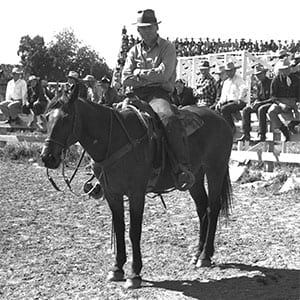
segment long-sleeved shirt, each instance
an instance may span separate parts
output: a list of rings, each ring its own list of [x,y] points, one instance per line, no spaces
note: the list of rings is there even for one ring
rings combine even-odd
[[[173,99],[173,103],[178,106],[182,105],[180,106],[192,105],[196,103],[196,98],[194,97],[193,90],[192,88],[184,86],[182,92],[179,94],[177,94],[176,90],[174,91],[172,99]]]
[[[196,96],[199,100],[200,103],[204,103],[208,106],[210,106],[214,104],[216,99],[216,92],[217,94],[216,87],[216,80],[209,74],[205,75],[207,76],[202,76],[196,84]]]
[[[296,98],[298,102],[300,99],[300,89],[299,78],[293,73],[286,76],[284,76],[280,74],[274,77],[271,83],[271,97],[278,98]]]
[[[168,92],[173,92],[176,75],[176,66],[177,62],[175,46],[169,41],[158,37],[156,43],[152,48],[148,49],[147,48],[143,41],[135,45],[129,50],[122,73],[122,84],[134,88],[154,86],[158,86],[164,89]]]
[[[266,76],[263,80],[255,79],[251,84],[251,102],[258,101],[262,101],[266,100],[270,98],[270,91],[271,79],[267,77]]]
[[[8,100],[22,100],[22,104],[25,104],[27,100],[27,85],[25,80],[21,79],[16,80],[12,79],[8,82],[6,90],[6,95],[5,99]]]
[[[248,89],[246,84],[242,78],[238,75],[236,74],[231,78],[227,78],[224,82],[219,102],[221,103],[225,103],[231,101],[236,101],[240,100],[246,102],[247,102],[247,95]]]

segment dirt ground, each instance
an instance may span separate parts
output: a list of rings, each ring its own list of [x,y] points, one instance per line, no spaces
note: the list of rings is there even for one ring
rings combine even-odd
[[[212,268],[202,268],[188,264],[197,243],[198,229],[198,221],[193,203],[188,194],[181,192],[173,192],[164,197],[168,210],[164,210],[159,198],[147,198],[144,217],[142,248],[144,266],[142,271],[143,287],[133,291],[123,289],[124,282],[108,283],[106,279],[108,271],[113,266],[113,254],[111,239],[111,217],[109,209],[105,201],[91,199],[84,195],[76,196],[67,191],[63,193],[56,192],[47,180],[45,169],[35,165],[6,162],[0,162],[0,299],[142,299],[146,300],[163,299],[181,299],[218,300],[252,299],[289,300],[300,299],[300,190],[278,195],[273,186],[249,188],[247,185],[233,184],[234,202],[231,215],[228,221],[221,219],[216,236],[216,251],[213,258],[214,264]],[[75,178],[73,185],[75,192],[81,194],[81,184],[88,176],[83,168]],[[127,231],[126,236],[128,255],[128,261],[125,266],[126,273],[130,270],[131,250]],[[60,186],[64,186],[61,174],[53,170],[52,175]],[[126,219],[128,223],[128,214],[126,208]]]

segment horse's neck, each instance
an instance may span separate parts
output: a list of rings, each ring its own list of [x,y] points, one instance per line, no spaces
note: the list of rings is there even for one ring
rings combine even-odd
[[[107,156],[121,147],[121,145],[125,143],[124,133],[119,123],[113,115],[112,109],[101,105],[97,106],[82,102],[79,102],[78,109],[78,113],[80,120],[80,133],[78,139],[82,146],[92,158],[96,161],[101,161],[108,157]]]

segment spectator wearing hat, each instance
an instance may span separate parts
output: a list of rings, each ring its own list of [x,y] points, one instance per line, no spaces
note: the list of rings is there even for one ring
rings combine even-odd
[[[41,81],[40,81],[43,92],[47,100],[48,101],[53,100],[51,99],[55,96],[54,92],[53,94],[49,87],[48,82],[46,79],[41,79]]]
[[[205,105],[208,107],[212,106],[215,103],[216,99],[217,92],[216,87],[216,81],[214,77],[210,74],[210,69],[211,67],[208,61],[204,61],[200,64],[199,68],[200,72],[200,76],[196,83],[196,88],[195,92],[197,100],[197,105]]]
[[[300,114],[298,110],[297,103],[300,99],[300,94],[299,79],[295,73],[291,73],[291,65],[289,60],[282,60],[280,64],[277,65],[278,74],[274,77],[271,83],[271,97],[274,102],[271,106],[268,111],[268,115],[270,119],[274,129],[278,129],[282,132],[285,137],[286,142],[290,140],[290,133],[295,130],[295,126],[299,124],[300,118]],[[292,121],[286,127],[282,122],[279,117],[280,113],[284,118],[287,118]]]
[[[175,87],[174,91],[172,95],[172,101],[176,106],[180,106],[180,107],[189,105],[193,105],[196,104],[196,99],[194,96],[193,88],[186,86],[185,82],[181,79],[179,79],[175,81]]]
[[[117,103],[121,101],[121,98],[114,87],[111,87],[111,79],[107,76],[103,76],[100,81],[100,86],[101,90],[99,99],[99,103],[102,104],[113,107],[113,103]]]
[[[194,183],[195,179],[191,169],[189,158],[189,150],[187,146],[187,139],[186,132],[182,125],[180,120],[173,110],[171,103],[171,95],[174,91],[176,75],[176,65],[177,63],[175,46],[169,41],[160,37],[158,33],[159,23],[156,18],[155,13],[152,9],[148,9],[139,11],[137,21],[135,24],[142,40],[131,48],[128,53],[125,65],[124,66],[122,76],[123,85],[130,87],[135,95],[148,103],[158,115],[161,120],[164,127],[168,144],[177,161],[176,168],[174,172],[177,181],[176,185],[178,189],[185,190],[190,188]]]
[[[281,66],[283,62],[288,61],[289,61],[289,56],[290,54],[286,51],[288,50],[282,49],[278,51],[275,55],[278,59],[274,66],[274,70],[275,76],[278,72],[278,65],[279,67]]]
[[[22,106],[27,104],[27,85],[25,80],[20,76],[24,73],[18,68],[14,67],[12,71],[13,78],[7,83],[5,101],[0,103],[0,109],[7,119],[7,122],[13,125],[22,125],[22,122],[18,115],[22,112]]]
[[[254,66],[253,78],[251,82],[251,90],[250,103],[242,111],[242,127],[244,134],[239,140],[242,141],[250,141],[251,121],[251,113],[255,112],[257,114],[259,122],[259,131],[260,141],[265,141],[266,137],[265,138],[267,127],[267,119],[266,115],[269,108],[272,104],[272,100],[270,98],[270,91],[271,79],[266,76],[267,69],[264,68],[260,63]]]
[[[67,76],[67,93],[69,94],[72,92],[75,85],[75,83],[77,83],[79,87],[79,92],[78,96],[84,99],[87,99],[87,88],[85,84],[79,78],[79,74],[75,71],[70,71]]]
[[[86,75],[84,79],[83,77],[83,82],[84,82],[87,88],[87,100],[98,103],[100,98],[100,88],[97,86],[95,77],[92,75]]]
[[[23,111],[24,113],[28,113],[28,115],[31,111],[33,115],[33,119],[30,123],[29,126],[34,128],[38,128],[40,130],[44,132],[46,131],[46,120],[43,114],[45,111],[48,104],[48,102],[46,98],[40,82],[38,77],[34,76],[36,75],[31,75],[28,79],[27,98],[28,100],[27,104],[23,106]],[[40,119],[39,124],[38,123],[38,119]]]
[[[246,106],[247,98],[247,94],[248,90],[246,84],[242,78],[235,72],[240,67],[233,64],[235,63],[230,62],[226,64],[224,69],[226,73],[227,78],[224,82],[222,89],[220,100],[216,103],[216,108],[228,122],[234,133],[236,130],[233,118],[233,114],[239,112]]]
[[[221,65],[217,66],[216,65],[215,71],[214,69],[213,73],[215,77],[216,81],[215,86],[216,84],[216,97],[215,104],[209,107],[212,109],[215,109],[216,104],[219,100],[221,96],[222,89],[224,82],[227,77],[225,70],[225,66]]]

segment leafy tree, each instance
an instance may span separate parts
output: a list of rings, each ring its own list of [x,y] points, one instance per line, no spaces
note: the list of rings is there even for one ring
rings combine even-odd
[[[48,76],[53,64],[53,60],[45,44],[43,37],[38,35],[33,38],[27,35],[22,37],[21,38],[20,43],[18,51],[18,55],[21,59],[21,63],[24,69],[27,74],[33,74],[40,77],[44,78]]]
[[[79,47],[79,41],[76,37],[72,29],[64,29],[54,36],[54,41],[50,41],[49,50],[50,55],[54,58],[53,68],[53,72],[51,74],[51,79],[56,80],[60,80],[58,81],[65,80],[66,75],[72,66],[75,62],[76,58],[76,53]]]
[[[89,48],[91,47],[85,46],[81,46],[77,51],[74,63],[73,62],[72,68],[77,71],[80,75],[82,77],[88,74],[94,75],[96,79],[99,79],[105,75],[109,75],[111,72],[107,65],[106,64],[103,58],[100,58],[96,51],[95,51]]]
[[[73,30],[66,28],[54,36],[54,38],[47,47],[42,37],[37,36],[32,39],[28,35],[21,38],[18,54],[20,56],[22,64],[26,73],[29,74],[34,74],[43,78],[46,78],[51,81],[66,81],[66,74],[71,70],[77,71],[81,77],[90,74],[94,75],[96,79],[100,79],[103,75],[111,75],[112,72],[106,64],[104,59],[99,56],[97,52],[89,47],[82,44],[75,35]]]

